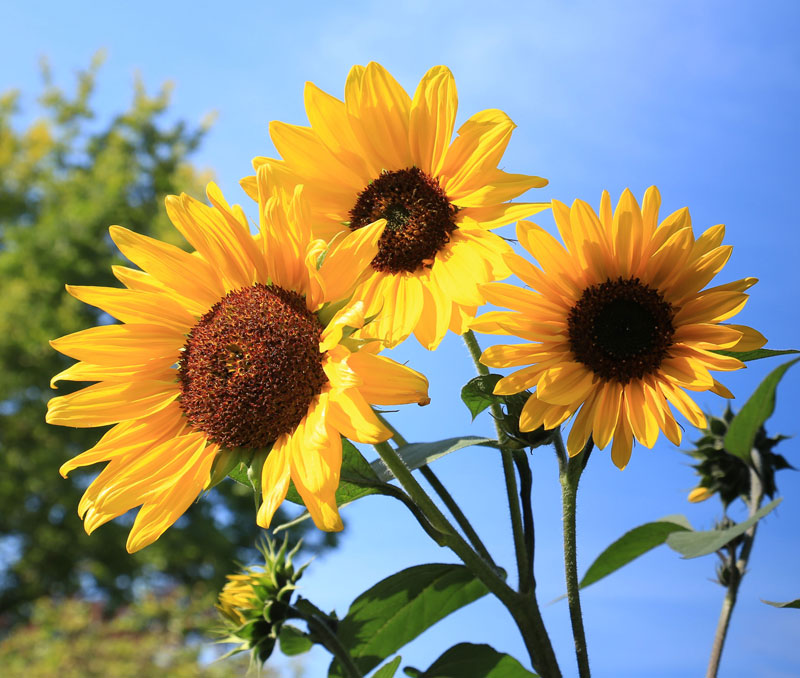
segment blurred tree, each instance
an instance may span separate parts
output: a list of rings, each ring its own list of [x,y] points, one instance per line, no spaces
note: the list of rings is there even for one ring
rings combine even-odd
[[[19,626],[0,642],[0,662],[4,678],[146,678],[153,676],[168,676],[172,678],[230,678],[246,675],[249,661],[246,655],[209,663],[203,650],[209,647],[199,640],[216,621],[212,595],[176,589],[166,596],[147,595],[108,618],[103,617],[101,605],[78,599],[70,599],[58,604],[48,597],[35,602],[29,623]],[[261,671],[262,678],[269,678],[275,675],[269,668]]]
[[[200,500],[153,545],[132,556],[125,552],[125,538],[133,518],[129,515],[106,525],[89,538],[76,514],[79,497],[99,467],[62,479],[57,472],[61,463],[94,444],[102,431],[48,426],[44,421],[46,402],[54,393],[48,388],[49,378],[72,362],[50,348],[47,340],[110,320],[64,292],[64,283],[118,286],[109,266],[124,263],[108,237],[108,226],[115,223],[185,247],[180,235],[169,223],[163,207],[164,195],[183,191],[202,197],[205,180],[187,161],[206,133],[206,123],[194,128],[183,122],[165,123],[170,87],[151,97],[137,81],[131,107],[108,122],[96,119],[90,103],[100,62],[99,56],[87,71],[79,73],[75,95],[69,95],[54,85],[46,65],[43,69],[45,85],[41,99],[42,118],[20,126],[19,93],[0,95],[0,387],[0,628],[28,615],[30,602],[46,595],[99,594],[113,606],[131,599],[134,584],[141,581],[166,585],[202,582],[216,591],[235,560],[245,562],[256,555],[253,547],[260,530],[256,527],[252,493],[228,480]],[[61,382],[59,394],[85,386]]]

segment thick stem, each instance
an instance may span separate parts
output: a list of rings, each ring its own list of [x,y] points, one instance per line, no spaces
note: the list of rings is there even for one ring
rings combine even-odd
[[[576,503],[579,480],[584,466],[584,457],[590,453],[592,442],[590,437],[585,448],[577,455],[569,460],[560,476],[562,488],[564,555],[567,595],[579,674],[580,678],[590,678],[590,672],[586,640],[582,616],[577,561],[576,518]],[[556,435],[556,440],[560,440],[560,445],[563,449],[560,431]]]
[[[733,610],[737,600],[739,588],[747,566],[752,549],[756,532],[757,522],[744,533],[740,553],[738,559],[733,548],[727,560],[729,575],[729,580],[718,623],[713,643],[706,678],[716,678]],[[764,492],[761,476],[763,471],[761,455],[757,449],[753,448],[750,453],[753,464],[750,470],[750,495],[748,503],[749,517],[753,516],[759,509],[764,496]]]
[[[521,499],[526,558],[528,566],[524,574],[520,576],[520,592],[524,593],[535,590],[534,563],[535,535],[532,505],[532,472],[525,451],[517,449],[514,453],[514,460],[520,479],[520,501]]]
[[[459,556],[467,567],[507,608],[516,622],[528,650],[533,668],[544,678],[560,678],[561,674],[537,606],[529,604],[529,598],[521,596],[508,586],[493,567],[474,551],[454,528],[419,484],[396,452],[387,442],[374,445],[383,461],[411,498],[427,517],[432,526],[442,533],[446,546]]]

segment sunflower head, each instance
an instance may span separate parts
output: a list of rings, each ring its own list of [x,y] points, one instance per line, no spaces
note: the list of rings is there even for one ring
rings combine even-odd
[[[729,426],[734,417],[733,411],[728,406],[722,417],[707,416],[708,425],[702,431],[702,436],[694,442],[695,448],[686,452],[698,462],[692,466],[700,478],[698,486],[689,493],[688,500],[696,503],[707,499],[717,493],[725,508],[737,498],[749,501],[751,494],[751,474],[749,465],[738,456],[730,453],[725,449],[724,442]],[[776,445],[787,438],[783,434],[770,438],[762,425],[758,430],[752,447],[759,453],[759,464],[758,473],[764,494],[772,498],[777,491],[775,480],[775,471],[793,468],[783,456],[773,451]]]
[[[195,249],[191,253],[116,226],[110,230],[117,247],[142,270],[117,267],[113,270],[126,289],[67,286],[72,296],[96,306],[122,322],[88,329],[50,342],[57,350],[80,361],[52,379],[99,382],[48,402],[49,423],[86,427],[116,424],[97,445],[61,466],[63,476],[74,468],[102,461],[110,462],[86,492],[78,508],[88,531],[142,504],[127,545],[131,552],[153,541],[187,509],[201,491],[220,481],[224,473],[243,461],[266,456],[261,483],[263,500],[257,520],[266,527],[293,481],[320,529],[342,529],[335,500],[341,462],[341,434],[360,442],[380,442],[392,436],[372,411],[371,405],[427,401],[427,382],[421,374],[375,354],[381,345],[353,339],[353,333],[365,324],[364,304],[345,305],[364,270],[376,255],[386,220],[378,220],[328,243],[313,237],[302,187],[281,188],[267,166],[258,172],[259,232],[252,236],[246,216],[238,206],[230,207],[213,184],[208,189],[209,206],[185,195],[167,197],[167,215]]]
[[[525,367],[498,381],[494,393],[509,394],[535,388],[520,414],[520,429],[555,428],[575,415],[567,446],[571,455],[579,453],[591,435],[601,449],[613,441],[611,458],[621,469],[628,463],[634,438],[651,448],[662,431],[676,446],[682,435],[669,404],[698,428],[706,426],[705,417],[686,391],[710,391],[727,398],[733,396],[710,372],[743,368],[742,362],[718,351],[747,351],[764,345],[764,337],[749,327],[723,323],[742,309],[749,296],[744,292],[757,281],[752,277],[706,289],[730,257],[732,247],[722,245],[724,226],[714,226],[695,239],[688,210],[682,208],[658,223],[660,196],[655,186],[646,191],[642,207],[626,189],[614,211],[608,193],[602,193],[599,215],[585,202],[575,201],[571,207],[553,200],[553,212],[563,245],[536,224],[522,221],[516,226],[520,244],[540,263],[538,267],[516,254],[507,255],[506,264],[531,290],[495,282],[481,287],[488,301],[513,310],[486,313],[471,324],[476,331],[516,336],[530,343],[491,347],[484,352],[482,362],[493,367]]]
[[[280,158],[255,158],[254,167],[270,166],[277,178],[288,186],[305,185],[316,236],[329,240],[364,227],[380,218],[387,222],[368,272],[353,297],[364,301],[367,315],[379,315],[361,334],[395,345],[414,333],[425,348],[435,349],[448,330],[461,334],[483,300],[478,285],[510,275],[502,256],[510,251],[508,245],[489,230],[546,209],[547,203],[509,203],[528,189],[546,186],[547,181],[537,176],[506,173],[498,168],[515,125],[504,112],[492,109],[476,113],[460,127],[454,140],[457,94],[453,74],[444,66],[433,67],[424,75],[412,98],[382,66],[374,62],[350,69],[342,102],[308,82],[305,89],[305,106],[310,126],[296,126],[273,120],[269,131]],[[247,177],[242,184],[254,199],[258,197],[257,177]]]
[[[244,568],[239,574],[227,575],[227,581],[219,595],[217,607],[223,618],[224,627],[220,630],[225,642],[232,642],[238,644],[232,653],[249,650],[260,663],[266,661],[272,653],[284,622],[290,615],[289,605],[298,582],[307,564],[296,570],[292,560],[301,547],[300,542],[292,550],[287,550],[288,536],[278,549],[271,539],[265,539],[258,547],[265,560],[264,566]]]

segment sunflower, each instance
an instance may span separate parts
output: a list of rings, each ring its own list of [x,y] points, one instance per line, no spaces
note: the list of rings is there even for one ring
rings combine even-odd
[[[310,128],[273,121],[270,125],[270,136],[282,159],[255,157],[254,166],[270,165],[287,185],[304,184],[309,198],[315,235],[328,241],[361,228],[381,217],[388,221],[370,272],[352,296],[365,302],[367,315],[380,314],[361,335],[382,338],[392,347],[414,333],[423,346],[433,350],[449,329],[461,335],[484,300],[477,285],[509,276],[502,257],[511,250],[505,242],[489,230],[545,210],[547,203],[507,203],[530,188],[546,186],[547,181],[539,177],[507,173],[497,168],[516,125],[500,110],[485,110],[474,115],[460,127],[456,140],[452,140],[457,104],[456,84],[450,70],[440,65],[427,71],[412,98],[382,66],[373,62],[365,66],[354,66],[348,75],[343,103],[308,82],[305,88],[305,105]],[[252,197],[257,198],[256,177],[247,177],[241,184]]]
[[[493,346],[484,351],[480,361],[491,367],[524,367],[497,382],[495,394],[512,394],[534,388],[521,413],[520,430],[553,429],[577,413],[566,445],[570,455],[578,454],[592,434],[596,445],[604,449],[613,438],[612,460],[621,469],[629,462],[634,437],[650,449],[662,431],[671,442],[680,445],[681,431],[669,403],[695,427],[704,428],[707,419],[685,391],[709,391],[727,398],[734,397],[709,371],[733,371],[745,366],[738,359],[716,353],[720,350],[747,351],[764,345],[765,337],[749,327],[721,323],[741,311],[748,297],[744,292],[758,281],[752,277],[703,290],[726,263],[733,248],[721,245],[725,226],[713,226],[695,240],[688,209],[677,210],[658,225],[660,194],[654,186],[645,193],[642,209],[626,188],[613,214],[608,192],[602,194],[599,218],[587,203],[575,200],[571,208],[553,200],[554,217],[565,247],[535,223],[520,222],[516,228],[520,244],[542,264],[540,269],[514,253],[505,259],[510,268],[532,291],[499,282],[482,286],[488,301],[515,311],[489,311],[470,325],[476,331],[517,336],[532,343]]]
[[[70,294],[122,321],[77,332],[51,342],[55,349],[80,361],[54,377],[51,385],[60,380],[99,382],[48,402],[48,423],[79,427],[114,425],[95,446],[62,465],[64,477],[74,468],[104,461],[109,462],[86,491],[78,507],[88,532],[141,504],[126,546],[132,553],[157,539],[209,485],[214,460],[233,451],[270,449],[261,473],[263,502],[257,516],[258,525],[268,526],[292,479],[319,529],[333,531],[342,528],[334,497],[341,467],[341,436],[372,444],[392,436],[377,418],[369,404],[427,403],[427,381],[421,374],[378,355],[349,336],[364,323],[363,308],[357,305],[338,310],[332,303],[348,297],[358,277],[376,254],[383,221],[343,237],[333,247],[312,238],[301,187],[288,194],[272,185],[267,167],[258,175],[260,233],[253,238],[241,208],[228,206],[215,184],[208,187],[209,206],[185,195],[166,198],[169,219],[197,251],[191,253],[114,225],[109,231],[120,251],[143,270],[115,267],[114,272],[128,289],[68,286]]]

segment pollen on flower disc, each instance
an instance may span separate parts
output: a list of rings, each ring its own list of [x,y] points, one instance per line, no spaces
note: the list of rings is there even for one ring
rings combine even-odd
[[[432,260],[437,252],[449,242],[451,233],[456,229],[455,218],[458,208],[450,202],[437,180],[415,166],[401,170],[384,171],[360,193],[354,206],[350,211],[350,229],[355,230],[382,218],[387,220],[387,225],[379,242],[379,251],[371,263],[373,269],[392,274],[404,271],[413,272]]]
[[[311,402],[327,381],[319,348],[322,327],[316,316],[307,310],[304,299],[297,293],[274,286],[257,284],[227,294],[206,313],[189,333],[179,365],[178,373],[181,391],[180,404],[192,426],[207,433],[210,439],[226,447],[262,448],[275,441],[280,435],[293,431],[305,415]]]
[[[576,359],[588,367],[601,379],[626,383],[652,373],[658,369],[672,344],[674,310],[661,293],[635,278],[626,280],[619,278],[588,287],[571,310],[568,319],[569,346]]]

